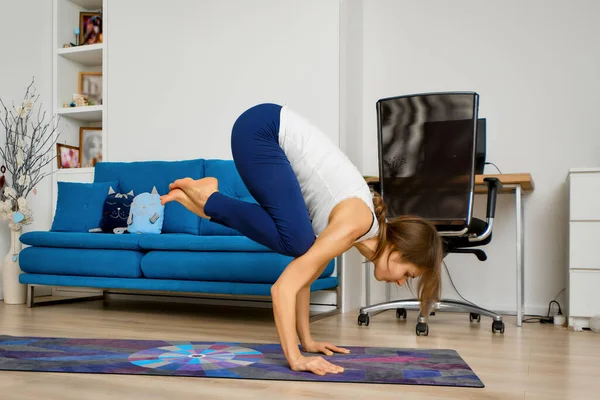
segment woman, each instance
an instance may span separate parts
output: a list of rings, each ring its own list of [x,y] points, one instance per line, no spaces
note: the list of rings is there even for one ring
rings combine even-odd
[[[408,216],[386,222],[386,208],[380,196],[371,192],[363,177],[341,150],[313,125],[285,105],[260,104],[244,112],[236,121],[232,130],[231,143],[233,159],[243,182],[258,204],[244,202],[219,193],[217,179],[211,177],[195,180],[188,178],[177,180],[170,185],[170,192],[161,198],[162,204],[177,201],[199,216],[234,229],[276,252],[295,257],[271,288],[275,322],[284,354],[292,370],[312,372],[319,375],[343,372],[342,368],[319,357],[304,357],[298,348],[297,335],[305,352],[332,355],[334,351],[348,354],[348,350],[326,343],[315,342],[310,335],[309,322],[310,284],[317,279],[330,261],[354,246],[362,255],[374,263],[374,275],[377,280],[402,284],[409,278],[421,277],[419,290],[422,309],[438,297],[442,254],[441,242],[433,225],[418,217]]]

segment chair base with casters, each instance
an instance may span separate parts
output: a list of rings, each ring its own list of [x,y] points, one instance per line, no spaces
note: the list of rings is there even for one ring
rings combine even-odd
[[[480,322],[482,315],[493,318],[492,327],[492,332],[504,333],[505,327],[502,316],[494,312],[466,302],[447,299],[443,299],[434,303],[431,309],[433,314],[437,311],[447,311],[470,312],[469,319],[472,321]],[[416,298],[382,303],[359,309],[360,313],[358,317],[358,326],[368,326],[370,321],[369,313],[375,313],[396,308],[396,317],[400,319],[406,319],[407,315],[407,310],[420,310],[420,303]],[[429,332],[427,318],[420,314],[417,320],[417,324],[415,330],[417,336],[427,336]]]
[[[491,231],[495,212],[497,194],[501,188],[501,182],[496,178],[485,178],[484,181],[488,187],[487,218],[487,223],[480,219],[473,218],[465,236],[445,236],[441,235],[444,248],[444,259],[448,253],[466,253],[473,254],[481,261],[487,260],[487,255],[483,250],[469,247],[487,245],[492,239]],[[442,299],[433,303],[430,309],[432,315],[437,311],[447,311],[470,312],[470,321],[480,322],[482,315],[493,318],[491,332],[504,334],[505,326],[501,315],[468,302],[446,299]],[[358,326],[369,325],[370,314],[395,309],[397,318],[406,319],[406,310],[420,310],[420,302],[416,299],[404,299],[385,302],[361,308],[358,317]],[[417,336],[427,336],[429,332],[427,321],[428,315],[424,316],[420,313],[417,320],[416,331]],[[438,227],[438,231],[444,231],[445,227]]]

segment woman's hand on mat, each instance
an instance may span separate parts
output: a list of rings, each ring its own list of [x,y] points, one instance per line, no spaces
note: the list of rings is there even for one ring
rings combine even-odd
[[[329,373],[335,374],[344,372],[344,369],[341,367],[333,364],[326,360],[321,356],[307,357],[300,355],[294,362],[290,364],[291,369],[298,372],[306,371],[309,372],[313,372],[314,374],[323,376]]]
[[[324,342],[320,342],[312,341],[306,344],[302,344],[302,348],[305,352],[314,353],[322,353],[328,356],[334,355],[334,352],[339,353],[349,354],[350,350],[343,348],[338,347],[330,343]]]

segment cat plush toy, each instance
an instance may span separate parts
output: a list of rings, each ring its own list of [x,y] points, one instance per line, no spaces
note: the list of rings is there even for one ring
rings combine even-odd
[[[100,228],[104,233],[122,233],[126,230],[128,226],[127,222],[129,217],[131,205],[134,198],[134,192],[132,191],[126,194],[116,193],[111,186],[108,195],[104,203],[103,212]]]
[[[162,230],[164,215],[164,205],[161,204],[160,195],[154,186],[151,193],[142,193],[134,197],[129,216],[128,225],[127,229],[129,233],[136,233],[140,234],[144,233],[153,234],[160,234]]]

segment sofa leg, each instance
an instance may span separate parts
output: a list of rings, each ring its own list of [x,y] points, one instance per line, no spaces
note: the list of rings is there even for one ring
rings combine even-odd
[[[313,315],[309,317],[309,322],[311,323],[326,318],[336,315],[340,314],[340,310],[341,309],[337,308],[336,309],[329,311],[323,312]]]
[[[106,291],[103,291],[103,295],[99,295],[83,297],[64,298],[52,300],[48,300],[36,302],[35,299],[35,285],[29,284],[27,286],[27,307],[31,308],[44,305],[49,305],[65,303],[70,303],[86,301],[99,300],[105,300],[106,296]]]
[[[32,308],[33,307],[34,299],[34,286],[29,284],[27,286],[27,306],[28,308]]]

